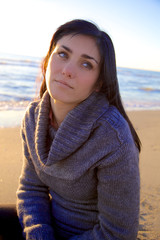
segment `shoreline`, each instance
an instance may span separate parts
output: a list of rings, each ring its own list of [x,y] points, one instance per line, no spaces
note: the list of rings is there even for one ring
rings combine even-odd
[[[128,115],[136,130],[141,140],[142,144],[142,151],[140,154],[140,160],[139,167],[140,165],[141,187],[140,214],[140,223],[139,227],[138,240],[155,240],[160,239],[160,231],[159,227],[160,223],[160,176],[159,172],[160,168],[160,110],[145,110],[137,111],[127,111]],[[0,203],[16,203],[16,192],[18,185],[18,180],[20,175],[22,164],[21,142],[20,135],[20,126],[15,127],[0,127],[0,140],[1,152],[0,167],[1,171],[0,178]]]
[[[24,109],[17,109],[1,110],[0,108],[0,129],[7,128],[11,128],[20,127],[21,125],[22,120],[26,110],[26,108]],[[132,116],[135,111],[135,113],[142,112],[160,112],[160,107],[158,108],[150,108],[152,109],[144,108],[125,108],[125,110],[130,117],[130,115]]]

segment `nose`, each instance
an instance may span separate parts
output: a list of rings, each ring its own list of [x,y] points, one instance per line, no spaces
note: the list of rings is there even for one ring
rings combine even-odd
[[[65,65],[62,70],[62,74],[66,77],[69,78],[73,78],[75,74],[75,72],[74,67],[72,63],[69,63],[65,64]]]

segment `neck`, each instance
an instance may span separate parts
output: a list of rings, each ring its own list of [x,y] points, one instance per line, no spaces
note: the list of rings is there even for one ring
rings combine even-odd
[[[56,124],[58,129],[59,125],[60,126],[66,116],[75,106],[76,105],[70,104],[66,104],[57,100],[51,98],[51,105],[52,111],[54,115],[55,126]]]

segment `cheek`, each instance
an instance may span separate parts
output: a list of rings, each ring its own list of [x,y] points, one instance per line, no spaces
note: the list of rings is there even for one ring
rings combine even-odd
[[[86,74],[86,73],[82,76],[81,77],[81,87],[85,89],[83,90],[92,90],[95,86],[98,78],[98,74],[94,72],[92,73],[90,73]]]
[[[46,81],[49,80],[53,80],[51,79],[55,76],[54,75],[58,70],[58,65],[60,64],[57,64],[57,60],[56,62],[54,57],[53,57],[49,60],[46,72]]]

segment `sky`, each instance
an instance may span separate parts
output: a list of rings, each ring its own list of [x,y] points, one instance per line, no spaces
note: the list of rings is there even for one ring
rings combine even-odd
[[[112,39],[115,48],[117,67],[123,67],[134,68],[147,70],[160,71],[160,0],[77,0],[4,0],[0,0],[0,53],[6,53],[20,55],[39,57],[44,57],[48,50],[51,38],[56,29],[62,24],[73,19],[79,18],[91,21],[97,24],[101,30],[106,31]]]

